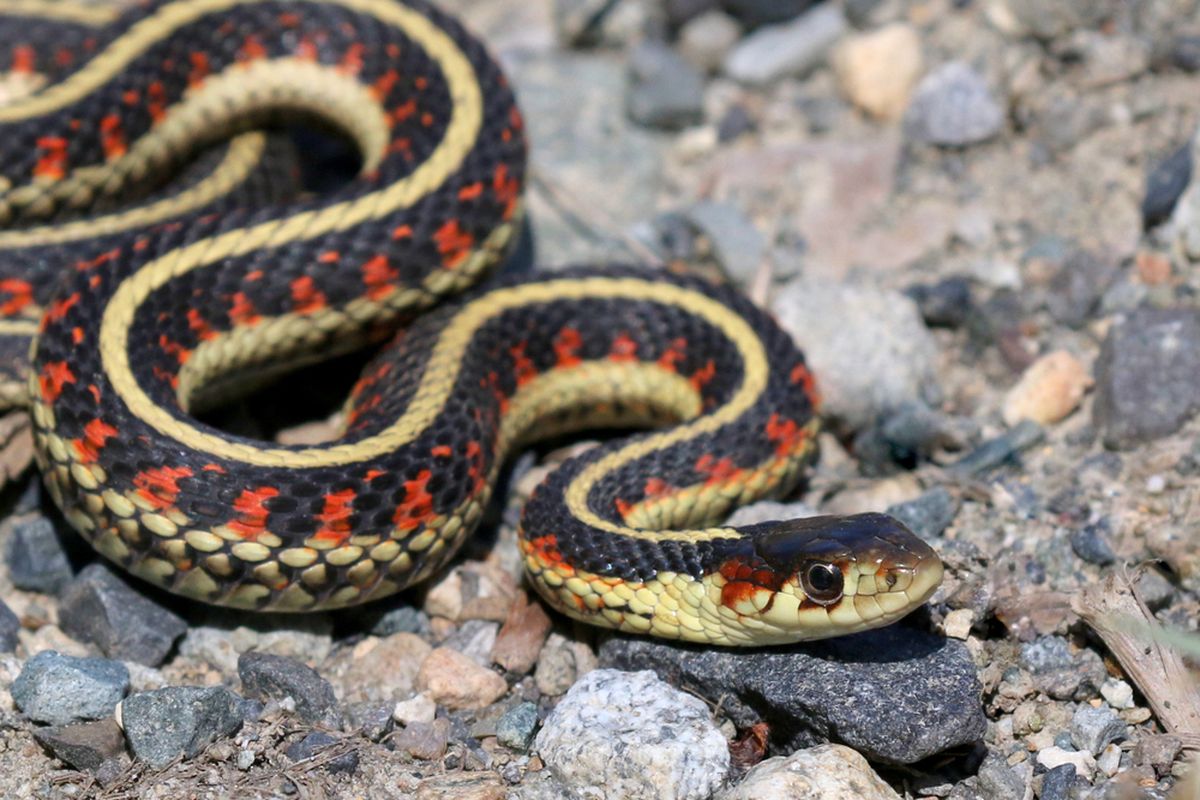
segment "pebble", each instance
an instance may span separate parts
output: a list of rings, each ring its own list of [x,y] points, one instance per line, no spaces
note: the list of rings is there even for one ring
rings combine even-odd
[[[876,30],[844,37],[832,53],[832,62],[841,92],[855,105],[869,114],[883,120],[898,120],[909,104],[910,95],[922,71],[923,61],[920,37],[910,25],[903,23],[892,23]]]
[[[1165,776],[1171,772],[1172,766],[1182,751],[1182,740],[1177,736],[1169,734],[1159,734],[1155,735],[1145,735],[1138,739],[1133,751],[1133,763],[1151,767],[1158,776]]]
[[[326,749],[337,744],[340,740],[322,731],[313,731],[300,740],[289,745],[284,752],[285,756],[294,763],[318,756]],[[359,767],[359,755],[357,749],[352,749],[330,760],[322,766],[323,770],[332,773],[354,773]]]
[[[1093,385],[1092,377],[1082,362],[1068,351],[1058,350],[1039,357],[1022,375],[1018,383],[1006,393],[1003,404],[1002,417],[1005,423],[1011,427],[1026,419],[1031,420],[1041,425],[1053,424],[1063,419],[1078,407],[1088,389]]]
[[[1174,66],[1187,72],[1200,72],[1200,35],[1179,35],[1173,41],[1170,53],[1171,61]]]
[[[724,783],[731,762],[727,742],[714,723],[707,707],[700,699],[673,688],[648,671],[629,672],[607,669],[592,670],[573,686],[546,719],[534,742],[537,753],[569,791],[606,800],[652,798],[667,800],[700,800],[708,797]]]
[[[525,592],[520,592],[507,619],[497,635],[490,654],[490,662],[498,665],[511,674],[522,675],[530,671],[536,663],[552,624],[550,617],[538,601],[531,602]]]
[[[534,674],[535,685],[541,694],[550,697],[556,697],[565,693],[578,679],[597,666],[597,656],[586,643],[569,639],[557,633],[551,633],[547,639],[540,655]]]
[[[787,76],[801,76],[814,69],[825,60],[830,50],[846,30],[847,24],[842,10],[836,4],[821,4],[791,22],[763,27],[747,36],[730,51],[723,64],[723,72],[737,82],[760,87]]]
[[[860,429],[908,403],[936,404],[941,398],[936,367],[937,347],[914,302],[898,292],[801,278],[786,285],[771,304],[777,318],[805,353],[811,370],[818,376],[818,389],[823,400],[823,414],[838,418],[852,429]]]
[[[412,695],[418,671],[433,648],[420,637],[410,633],[397,633],[383,638],[369,637],[355,645],[351,653],[351,660],[337,682],[343,687],[343,698],[349,701],[374,700],[392,702]]]
[[[951,469],[955,472],[968,475],[983,475],[1012,461],[1018,454],[1040,442],[1044,437],[1044,430],[1036,423],[1030,420],[1023,420],[1007,432],[983,443],[951,465]]]
[[[1085,325],[1098,310],[1105,292],[1112,283],[1119,270],[1119,266],[1113,258],[1082,248],[1074,248],[1069,251],[1053,271],[1048,287],[1050,292],[1046,299],[1047,308],[1056,320],[1072,328],[1079,328]]]
[[[834,741],[850,746],[872,760],[894,763],[912,763],[956,745],[971,743],[982,736],[986,726],[976,670],[966,644],[897,625],[861,634],[761,651],[694,649],[637,638],[613,638],[601,646],[601,664],[626,669],[652,669],[672,676],[720,706],[741,730],[765,721],[772,731],[771,750],[785,752]]]
[[[915,499],[887,507],[886,513],[898,519],[921,538],[927,541],[941,536],[957,516],[961,505],[961,499],[943,487],[939,486],[928,490]]]
[[[153,691],[134,694],[122,701],[120,719],[133,754],[154,769],[162,768],[179,757],[192,758],[214,741],[231,735],[239,729],[243,722],[241,699],[224,687],[173,686]]]
[[[1108,542],[1105,527],[1098,524],[1094,524],[1073,530],[1070,535],[1070,541],[1072,549],[1082,560],[1101,566],[1105,566],[1112,563],[1116,560],[1116,556]]]
[[[979,787],[984,797],[990,800],[1018,800],[1025,797],[1026,781],[999,753],[989,752],[980,766],[977,774]]]
[[[446,576],[431,587],[425,595],[424,611],[432,617],[442,617],[454,622],[460,622],[472,619],[490,620],[501,623],[507,618],[508,612],[515,598],[516,588],[514,579],[500,568],[481,562],[469,562],[451,570]]]
[[[253,651],[264,652],[287,657],[306,663],[323,663],[332,649],[332,624],[328,615],[285,615],[259,614],[248,620],[244,614],[239,616],[222,609],[215,609],[209,624],[192,625],[179,644],[179,654],[207,663],[218,670],[230,681],[236,676],[240,654]]]
[[[450,709],[476,709],[486,707],[507,693],[508,686],[503,677],[456,651],[445,647],[435,648],[425,659],[416,677],[415,686],[420,691],[427,692],[434,702]]]
[[[1049,40],[1062,37],[1080,28],[1098,27],[1116,13],[1115,4],[1109,0],[1087,3],[1063,3],[1056,0],[1004,0],[1002,4],[1020,29],[1040,39]]]
[[[1048,770],[1043,777],[1041,790],[1039,794],[1039,800],[1069,800],[1071,789],[1074,785],[1077,777],[1077,768],[1070,763],[1063,763]]]
[[[476,662],[479,666],[487,668],[492,663],[491,654],[498,636],[500,625],[495,622],[483,620],[467,620],[442,641],[442,646],[454,650]]]
[[[717,261],[729,277],[742,286],[749,285],[761,264],[766,248],[766,242],[763,236],[752,223],[737,207],[725,202],[710,201],[698,203],[685,210],[684,216],[693,227],[708,239]]]
[[[679,32],[677,44],[680,54],[696,68],[706,72],[715,72],[742,35],[741,27],[733,18],[717,9],[713,9],[697,16],[685,23]]]
[[[690,63],[664,43],[653,40],[645,40],[635,47],[629,57],[630,89],[626,98],[626,108],[630,118],[641,125],[662,130],[677,130],[702,122],[704,111],[704,78]]]
[[[733,141],[743,135],[757,130],[757,122],[742,104],[731,105],[718,122],[717,131],[718,142],[722,144]]]
[[[368,631],[372,636],[383,637],[402,632],[420,635],[429,633],[430,627],[429,617],[420,609],[407,605],[403,605],[387,610],[372,622]]]
[[[953,639],[966,640],[974,623],[975,613],[971,608],[959,608],[947,613],[943,622],[942,628],[945,635]]]
[[[65,725],[78,720],[108,718],[129,689],[130,680],[127,668],[118,661],[99,658],[82,658],[63,655],[49,649],[40,653],[27,661],[11,687],[11,695],[16,706],[31,720],[58,725]]]
[[[523,702],[503,714],[495,724],[495,734],[498,741],[505,746],[522,752],[528,750],[538,722],[538,710],[536,704],[529,702]]]
[[[1111,778],[1119,771],[1122,752],[1120,745],[1110,744],[1102,751],[1097,760],[1097,768],[1107,776]]]
[[[0,600],[0,653],[11,653],[15,651],[19,641],[18,634],[21,628],[20,620],[7,604]]]
[[[392,712],[392,716],[395,721],[405,726],[416,723],[429,723],[433,721],[436,715],[436,704],[426,693],[419,693],[408,699],[397,702]]]
[[[314,670],[306,665],[293,659],[266,653],[250,652],[242,655],[238,662],[238,671],[244,696],[254,699],[281,701],[289,697],[294,701],[296,714],[304,721],[313,724],[324,723],[336,726],[341,720],[333,687]]]
[[[1133,690],[1130,684],[1118,678],[1109,677],[1102,684],[1099,690],[1101,695],[1110,707],[1119,710],[1134,708]]]
[[[1057,767],[1069,765],[1080,778],[1090,779],[1096,768],[1096,760],[1090,753],[1082,751],[1068,750],[1058,746],[1052,746],[1039,750],[1036,759],[1037,763],[1052,771]]]
[[[959,328],[966,322],[970,315],[973,301],[970,282],[965,276],[953,275],[932,284],[919,284],[905,289],[905,294],[917,303],[921,315],[926,324],[932,327]]]
[[[1115,449],[1127,449],[1139,443],[1161,438],[1179,429],[1200,406],[1200,312],[1189,309],[1164,309],[1144,308],[1119,318],[1109,331],[1096,363],[1096,395],[1093,407],[1094,424],[1101,431],[1105,445]]]
[[[426,722],[413,721],[392,736],[391,741],[396,750],[407,753],[414,758],[429,761],[439,760],[446,753],[451,732],[451,723],[449,719],[442,717]]]
[[[63,537],[47,517],[37,514],[12,519],[8,526],[7,537],[4,554],[10,580],[16,588],[56,595],[74,576],[67,552],[63,545]]]
[[[1120,719],[1114,711],[1106,706],[1093,707],[1085,705],[1077,709],[1072,719],[1070,735],[1071,741],[1075,748],[1098,756],[1109,744],[1125,739],[1127,735],[1127,727],[1124,721]]]
[[[734,16],[744,25],[749,28],[787,21],[805,12],[820,1],[818,0],[720,0],[720,4],[726,11]]]
[[[55,757],[77,770],[90,771],[98,769],[103,762],[124,752],[125,739],[121,729],[112,718],[59,726],[61,725],[33,729],[34,738],[53,753]]]
[[[381,740],[394,729],[393,718],[393,708],[390,704],[378,702],[359,702],[346,707],[346,720],[352,730],[360,730],[365,737],[372,741],[377,742]]]
[[[1021,645],[1019,658],[1021,666],[1031,674],[1035,687],[1055,699],[1064,700],[1074,698],[1078,692],[1085,694],[1097,689],[1107,677],[1103,662],[1093,650],[1081,649],[1074,653],[1064,637],[1049,635]]]
[[[1140,208],[1144,227],[1149,230],[1170,218],[1179,199],[1189,185],[1193,173],[1192,144],[1188,142],[1173,151],[1161,161],[1155,164],[1148,173],[1143,197]]]
[[[135,589],[103,563],[93,563],[84,569],[64,588],[59,607],[59,622],[64,632],[78,640],[95,644],[105,655],[116,659],[132,661],[150,666],[157,666],[163,662],[177,640],[187,632],[187,625],[182,618]]]
[[[840,745],[830,744],[796,752],[786,757],[770,758],[754,766],[737,785],[718,794],[715,800],[793,800],[797,798],[819,798],[823,800],[899,800],[900,796],[876,774],[863,756],[851,749]]]
[[[1005,116],[1004,110],[994,97],[983,77],[965,62],[951,61],[930,72],[918,83],[905,116],[905,127],[909,136],[918,141],[935,145],[960,147],[985,141],[997,135],[1003,127]]]

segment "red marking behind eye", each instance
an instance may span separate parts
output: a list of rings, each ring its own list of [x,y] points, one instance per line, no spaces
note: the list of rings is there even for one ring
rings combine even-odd
[[[581,362],[578,352],[582,345],[582,338],[580,332],[572,327],[564,327],[559,331],[554,340],[553,345],[559,367],[573,366]]]
[[[450,269],[457,267],[469,254],[474,242],[474,236],[462,229],[457,219],[451,219],[444,223],[433,235],[444,267]]]
[[[88,464],[98,460],[100,451],[105,445],[107,440],[119,434],[117,428],[106,423],[98,418],[95,418],[85,425],[83,437],[72,441],[74,447],[81,463]]]
[[[435,516],[433,509],[433,498],[426,488],[432,477],[432,472],[428,470],[421,470],[415,479],[404,482],[405,494],[405,499],[399,504],[393,517],[394,524],[402,531],[412,531]]]
[[[11,71],[17,73],[32,73],[35,69],[35,53],[32,47],[25,45],[21,45],[14,48],[11,67]]]
[[[140,496],[156,508],[161,510],[174,504],[180,491],[178,481],[184,478],[192,477],[193,473],[189,467],[166,467],[152,468],[138,473],[133,480]]]
[[[54,404],[61,394],[63,387],[67,384],[72,384],[76,383],[76,377],[65,361],[57,361],[44,364],[39,377],[39,381],[42,397],[49,404]]]
[[[36,145],[43,153],[33,169],[34,177],[50,180],[59,180],[65,176],[67,165],[67,152],[68,142],[64,137],[48,136],[36,139]]]
[[[350,521],[354,512],[352,506],[356,494],[352,487],[324,495],[324,508],[316,517],[324,524],[314,535],[315,539],[326,542],[330,542],[338,546],[342,545],[351,535]]]
[[[399,277],[399,272],[391,266],[386,255],[378,254],[363,264],[363,282],[367,289],[367,298],[374,300],[379,300],[387,296],[395,290],[395,283]]]
[[[303,314],[311,313],[326,307],[326,298],[324,293],[316,289],[313,277],[305,275],[295,279],[291,283],[291,293],[296,312]]]
[[[245,489],[235,501],[233,505],[239,516],[227,523],[227,527],[244,538],[252,538],[256,537],[265,531],[266,522],[270,512],[265,503],[280,493],[276,487],[263,486],[256,489]]]
[[[0,307],[0,316],[12,316],[17,314],[33,302],[33,288],[29,282],[14,278],[0,280],[0,293],[8,295],[8,299]]]
[[[102,118],[100,124],[100,130],[102,146],[107,160],[112,161],[126,154],[127,146],[121,123],[120,117],[115,114],[109,114]]]
[[[727,582],[722,588],[721,599],[722,605],[734,609],[740,603],[750,601],[756,593],[763,591],[776,592],[783,584],[780,576],[759,562],[751,564],[739,557],[725,560],[718,570]],[[764,608],[768,610],[773,602],[773,595]]]

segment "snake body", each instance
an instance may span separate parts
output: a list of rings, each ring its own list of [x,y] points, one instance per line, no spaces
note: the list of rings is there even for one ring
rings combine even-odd
[[[0,63],[54,78],[38,92],[0,107],[0,218],[14,227],[0,234],[0,365],[11,378],[1,396],[32,411],[38,466],[63,514],[99,552],[142,579],[205,602],[251,609],[305,611],[352,605],[391,594],[431,575],[445,564],[481,518],[506,454],[546,435],[606,426],[656,429],[590,449],[563,464],[535,491],[522,517],[520,543],[532,585],[552,606],[578,619],[618,629],[718,644],[759,644],[825,637],[889,623],[926,600],[941,578],[941,564],[932,550],[892,518],[870,514],[729,527],[719,523],[737,505],[790,492],[815,454],[817,389],[801,354],[774,321],[735,291],[691,278],[616,266],[578,268],[469,288],[509,250],[520,218],[525,149],[521,116],[503,75],[482,46],[452,18],[413,0],[155,0],[111,21],[62,5],[3,0]],[[201,424],[190,413],[229,386],[327,353],[362,345],[416,318],[366,369],[347,402],[342,438],[321,446],[285,446],[244,438]],[[355,140],[363,165],[356,179],[321,196],[275,197],[283,181],[257,128],[295,117],[320,120]],[[163,187],[159,178],[181,167],[187,177]],[[39,23],[20,29],[10,20],[33,15]],[[192,154],[226,141],[190,167]]]

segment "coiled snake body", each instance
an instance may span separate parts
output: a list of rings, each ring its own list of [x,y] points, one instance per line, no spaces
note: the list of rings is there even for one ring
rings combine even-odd
[[[32,409],[39,468],[66,517],[101,554],[151,583],[203,601],[245,608],[302,611],[350,605],[382,597],[427,577],[445,563],[478,522],[506,452],[542,436],[596,426],[671,426],[591,449],[565,463],[535,492],[523,516],[520,540],[532,584],[556,608],[578,619],[625,630],[720,644],[754,644],[824,637],[888,623],[924,601],[942,577],[937,555],[898,523],[881,515],[812,519],[733,528],[718,523],[734,506],[791,490],[814,453],[816,390],[800,352],[769,318],[733,290],[692,279],[620,267],[578,269],[501,282],[423,314],[371,363],[346,403],[344,436],[324,446],[283,446],[244,438],[198,423],[188,412],[233,383],[366,342],[476,282],[508,250],[521,214],[524,142],[520,113],[498,67],[456,21],[420,3],[391,0],[156,0],[110,22],[103,11],[28,0],[0,2],[0,57],[14,74],[49,74],[51,84],[0,109],[0,246],[0,341],[6,401]],[[283,177],[259,129],[296,116],[331,124],[356,141],[363,162],[358,178],[318,197],[276,198]],[[181,169],[184,176],[164,187],[159,177]],[[192,163],[202,146],[226,142]]]

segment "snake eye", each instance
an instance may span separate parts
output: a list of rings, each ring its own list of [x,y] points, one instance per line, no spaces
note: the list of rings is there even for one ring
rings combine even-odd
[[[844,579],[841,570],[832,564],[824,563],[812,563],[801,570],[801,584],[808,598],[820,605],[827,606],[840,600],[843,594]]]

